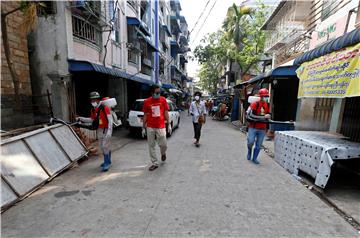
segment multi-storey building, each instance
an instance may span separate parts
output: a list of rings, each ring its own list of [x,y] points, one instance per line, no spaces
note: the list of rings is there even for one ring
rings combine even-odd
[[[253,82],[267,83],[272,91],[273,111],[285,112],[289,111],[289,107],[293,109],[294,101],[297,105],[296,114],[297,127],[300,129],[329,131],[341,133],[355,140],[360,140],[357,126],[360,119],[360,115],[348,113],[348,111],[359,111],[359,90],[346,96],[328,94],[328,89],[322,91],[321,95],[311,92],[307,92],[309,88],[303,89],[306,83],[305,78],[299,79],[298,77],[308,66],[309,62],[321,61],[323,57],[329,57],[335,54],[341,54],[352,47],[359,47],[360,31],[355,27],[359,27],[359,0],[344,0],[340,1],[326,0],[318,0],[316,1],[281,1],[275,10],[265,23],[262,29],[267,31],[266,52],[273,54],[273,70],[256,78]],[[341,76],[340,71],[332,71],[330,67],[328,71],[314,71],[311,75],[315,73],[319,75],[310,80],[319,87],[324,84],[316,81],[316,77],[335,77],[340,79],[333,86],[333,87],[349,80]],[[284,87],[276,107],[276,91],[281,91],[282,85],[288,84]],[[356,58],[355,56],[353,60],[339,59],[338,64],[345,60],[347,65],[351,65]],[[329,67],[334,66],[335,62],[329,62]],[[276,76],[275,72],[283,72]],[[281,102],[280,98],[288,98]],[[355,80],[360,80],[358,76]]]
[[[49,89],[55,116],[67,119],[73,119],[76,114],[87,114],[89,109],[88,102],[88,93],[92,91],[98,91],[104,96],[116,97],[118,103],[115,112],[124,117],[131,107],[134,100],[148,96],[149,86],[154,83],[171,84],[171,67],[179,53],[172,54],[172,47],[170,41],[174,33],[180,34],[180,18],[178,28],[173,29],[171,14],[172,3],[168,1],[131,0],[123,1],[118,0],[96,1],[67,1],[47,2],[49,9],[53,9],[47,17],[39,17],[38,25],[30,36],[30,61],[34,92],[41,95]],[[174,5],[180,6],[179,2]]]
[[[171,68],[171,83],[179,89],[183,89],[186,85],[187,79],[187,71],[186,66],[187,62],[187,52],[191,50],[188,46],[189,36],[188,26],[184,16],[180,15],[181,7],[180,2],[177,0],[170,1],[171,7],[171,13],[170,17],[171,21],[171,32],[172,36],[171,41],[171,55],[172,59]]]

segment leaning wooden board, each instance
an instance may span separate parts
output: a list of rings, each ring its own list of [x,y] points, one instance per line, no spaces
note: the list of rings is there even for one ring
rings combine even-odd
[[[13,203],[23,198],[40,187],[45,183],[50,180],[62,171],[87,154],[88,151],[71,127],[64,125],[59,124],[52,126],[29,132],[21,135],[1,141],[1,155],[0,159],[1,169],[1,208],[7,207]]]

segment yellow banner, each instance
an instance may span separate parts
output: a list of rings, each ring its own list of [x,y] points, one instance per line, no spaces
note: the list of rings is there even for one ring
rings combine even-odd
[[[338,98],[360,96],[360,42],[357,45],[340,50],[315,59],[311,61],[303,63],[296,71],[299,81],[298,99],[304,97]]]

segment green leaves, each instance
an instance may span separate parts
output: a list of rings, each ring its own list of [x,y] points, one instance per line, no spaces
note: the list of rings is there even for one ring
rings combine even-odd
[[[264,52],[265,38],[265,33],[259,29],[264,24],[267,13],[264,5],[259,2],[257,9],[253,10],[245,6],[241,7],[233,5],[229,8],[221,30],[210,34],[206,36],[201,40],[201,44],[195,48],[194,55],[201,65],[201,69],[199,75],[201,84],[206,89],[212,92],[216,91],[218,82],[223,72],[223,70],[227,60],[236,61],[240,66],[240,74],[241,76],[249,72],[249,70],[257,70],[257,63]]]

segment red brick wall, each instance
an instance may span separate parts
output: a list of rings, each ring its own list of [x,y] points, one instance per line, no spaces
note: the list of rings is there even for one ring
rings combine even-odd
[[[23,109],[18,116],[23,117],[22,123],[18,123],[15,125],[13,121],[16,113],[13,111],[14,105],[14,87],[13,83],[5,56],[3,42],[1,37],[1,103],[2,117],[1,115],[2,123],[1,128],[13,128],[28,125],[32,123],[31,114],[28,110],[31,108],[31,96],[32,94],[29,67],[27,35],[21,31],[21,26],[24,17],[22,11],[17,11],[7,16],[7,30],[11,56],[13,61],[14,67],[19,79],[19,93],[26,109]],[[13,2],[1,2],[1,12],[5,13],[19,7],[20,2],[11,1]]]
[[[15,69],[19,77],[20,82],[19,87],[20,94],[31,95],[31,85],[29,71],[29,61],[28,56],[27,35],[20,31],[20,27],[23,21],[23,14],[20,10],[9,15],[7,18],[8,36],[11,55],[14,63]],[[3,44],[1,44],[1,57],[2,61],[1,66],[1,94],[13,94],[14,91],[9,69],[6,60],[4,52]],[[7,12],[19,6],[19,2],[1,2],[1,8],[2,12]]]

